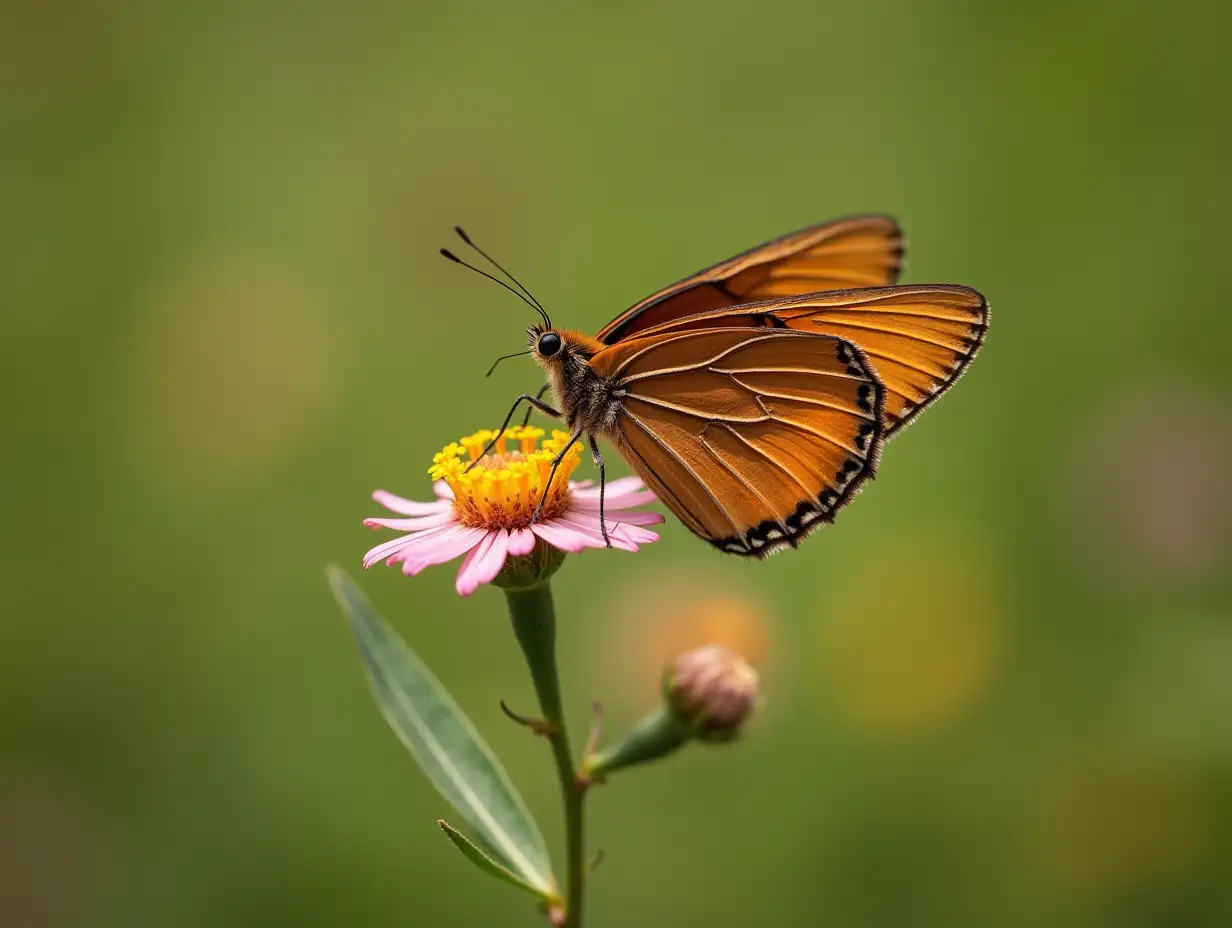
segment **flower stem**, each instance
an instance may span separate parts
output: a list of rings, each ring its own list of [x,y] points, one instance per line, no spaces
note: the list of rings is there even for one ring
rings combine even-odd
[[[552,727],[548,734],[562,791],[566,835],[567,873],[566,910],[562,928],[578,928],[581,923],[585,871],[583,806],[587,785],[578,775],[573,762],[561,699],[555,648],[555,616],[550,584],[546,582],[528,589],[505,589],[514,632],[527,662],[544,719]]]
[[[687,726],[678,721],[667,708],[661,706],[648,713],[619,743],[582,759],[583,774],[596,779],[603,779],[610,773],[665,757],[687,744],[693,736]]]

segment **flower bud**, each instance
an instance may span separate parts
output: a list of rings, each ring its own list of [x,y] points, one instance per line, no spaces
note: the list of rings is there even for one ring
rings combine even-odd
[[[755,670],[739,655],[722,646],[708,645],[682,654],[666,669],[663,682],[664,697],[673,716],[699,740],[715,742],[729,741],[736,736],[756,706],[758,695],[758,676]]]

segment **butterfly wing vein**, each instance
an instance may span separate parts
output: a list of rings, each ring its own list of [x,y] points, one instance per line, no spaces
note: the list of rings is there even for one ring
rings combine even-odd
[[[639,339],[724,326],[773,326],[839,337],[859,347],[876,377],[885,386],[884,435],[887,441],[941,395],[961,376],[983,343],[988,323],[988,302],[974,289],[951,285],[911,285],[815,293],[724,308],[668,321],[640,334]]]
[[[724,551],[761,557],[798,540],[815,528],[830,521],[875,468],[881,438],[880,425],[884,392],[859,349],[834,336],[780,329],[721,329],[670,333],[624,342],[596,354],[590,365],[619,389],[622,407],[610,436],[643,478],[690,529]]]

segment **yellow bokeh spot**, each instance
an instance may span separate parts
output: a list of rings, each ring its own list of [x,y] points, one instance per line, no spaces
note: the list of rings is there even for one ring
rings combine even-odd
[[[819,682],[830,708],[851,726],[872,733],[891,735],[929,730],[949,721],[979,701],[999,666],[1003,645],[1003,621],[989,566],[973,553],[978,548],[969,541],[938,537],[935,532],[921,532],[868,552],[865,560],[840,576],[831,595],[823,599]]]
[[[503,431],[481,430],[447,445],[435,455],[429,473],[433,480],[443,480],[455,494],[454,506],[460,522],[471,527],[512,529],[527,527],[546,492],[539,518],[544,521],[560,514],[568,507],[570,496],[568,481],[580,461],[581,447],[575,443],[566,452],[552,476],[552,461],[569,442],[570,434],[557,430],[540,443],[544,431],[538,428],[516,426]]]
[[[643,705],[657,690],[664,667],[678,655],[693,648],[710,644],[722,645],[745,658],[753,667],[764,668],[770,654],[771,630],[765,612],[751,599],[693,574],[676,572],[644,582],[608,600],[608,626],[616,637],[608,648],[610,680],[607,689],[615,688],[634,705]]]

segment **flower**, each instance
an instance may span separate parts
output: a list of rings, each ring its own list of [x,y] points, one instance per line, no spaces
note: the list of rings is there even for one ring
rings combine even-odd
[[[373,528],[389,528],[406,534],[368,550],[363,561],[365,570],[382,559],[390,566],[401,563],[404,574],[412,577],[427,568],[466,555],[455,582],[459,595],[468,596],[481,585],[496,580],[509,558],[528,559],[533,553],[570,552],[605,546],[599,517],[600,491],[588,481],[576,483],[568,479],[579,462],[581,450],[577,443],[563,456],[550,488],[547,484],[553,458],[569,442],[569,434],[557,430],[537,447],[544,430],[530,426],[509,428],[502,434],[486,429],[449,444],[434,457],[430,471],[437,500],[429,503],[409,500],[379,489],[372,498],[392,512],[409,518],[368,518],[363,524]],[[612,547],[636,552],[640,545],[658,540],[659,535],[641,526],[663,522],[662,514],[633,509],[656,500],[638,477],[624,477],[608,483],[604,500],[605,514],[620,513],[618,522],[609,517],[605,523]],[[494,450],[480,458],[481,451],[495,438]],[[530,521],[546,493],[537,521]]]
[[[664,696],[670,710],[677,720],[687,726],[694,736],[701,740],[718,742],[730,740],[735,737],[756,706],[758,697],[758,674],[741,656],[719,645],[707,645],[679,655],[664,675]]]
[[[674,753],[692,741],[719,745],[736,740],[760,699],[758,673],[740,656],[727,648],[713,644],[693,649],[678,656],[664,671],[662,683],[662,704],[646,715],[614,744],[596,752],[592,742],[583,758],[580,775],[585,784],[601,782],[614,772],[661,759]]]

